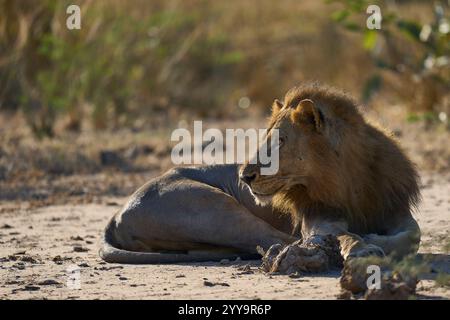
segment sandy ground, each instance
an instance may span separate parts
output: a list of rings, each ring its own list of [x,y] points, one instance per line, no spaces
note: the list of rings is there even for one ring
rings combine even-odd
[[[18,203],[4,202],[0,204],[0,299],[335,299],[339,291],[339,271],[316,275],[304,275],[299,278],[291,278],[287,276],[268,276],[258,270],[259,261],[241,261],[225,263],[207,263],[176,265],[143,265],[139,266],[106,264],[97,257],[98,243],[102,230],[107,221],[126,199],[122,198],[107,198],[97,204],[63,205],[43,207],[36,209],[21,209]],[[450,228],[450,176],[430,176],[423,176],[423,202],[416,216],[424,233],[420,253],[433,253],[437,270],[450,274],[450,256],[448,250]],[[418,298],[450,298],[450,287],[438,286],[433,279],[436,275],[430,274],[423,277],[418,286]],[[79,282],[73,280],[68,272],[72,267],[79,268],[80,272]],[[249,263],[250,270],[242,268]]]

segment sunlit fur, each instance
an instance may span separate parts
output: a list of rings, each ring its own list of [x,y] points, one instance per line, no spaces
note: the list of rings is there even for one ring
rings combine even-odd
[[[289,186],[286,190],[278,192],[273,199],[273,205],[279,209],[292,213],[297,221],[304,212],[319,214],[323,211],[334,212],[338,215],[344,215],[349,224],[350,229],[360,232],[371,232],[382,233],[387,228],[386,223],[402,215],[409,214],[418,203],[420,196],[418,184],[419,177],[413,165],[390,135],[366,121],[358,110],[356,103],[347,95],[332,88],[312,84],[291,89],[286,95],[282,107],[279,103],[274,105],[269,127],[273,126],[282,117],[287,117],[287,107],[294,112],[299,102],[305,99],[312,100],[323,116],[324,128],[321,134],[309,135],[308,145],[309,161],[308,166],[310,179],[307,187],[300,185]],[[292,126],[300,125],[291,113]]]

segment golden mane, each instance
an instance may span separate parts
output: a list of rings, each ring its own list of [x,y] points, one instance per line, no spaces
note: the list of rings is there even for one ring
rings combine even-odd
[[[358,106],[353,99],[344,93],[332,88],[315,84],[309,84],[291,89],[284,98],[283,108],[295,108],[303,99],[310,99],[318,106],[327,129],[325,134],[328,144],[324,145],[311,140],[309,145],[312,156],[310,165],[313,169],[313,182],[308,188],[298,186],[275,196],[273,203],[278,209],[297,212],[297,217],[309,212],[313,214],[320,211],[333,212],[338,215],[345,215],[351,229],[360,232],[376,232],[382,234],[386,227],[384,223],[387,216],[392,217],[409,214],[417,205],[420,199],[420,193],[418,184],[419,176],[413,164],[405,155],[394,139],[382,130],[368,123],[358,110]],[[279,115],[279,110],[273,113],[269,123],[274,123]]]

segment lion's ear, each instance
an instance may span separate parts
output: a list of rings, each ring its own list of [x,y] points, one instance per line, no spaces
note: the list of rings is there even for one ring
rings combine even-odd
[[[291,115],[291,119],[296,123],[309,124],[313,125],[317,131],[321,131],[323,127],[323,117],[319,109],[315,105],[313,101],[309,99],[301,100]]]
[[[272,114],[274,114],[280,111],[283,107],[283,103],[277,99],[275,99],[272,105]]]

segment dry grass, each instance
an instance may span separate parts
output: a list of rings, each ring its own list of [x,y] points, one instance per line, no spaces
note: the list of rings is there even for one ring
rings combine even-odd
[[[36,135],[54,135],[54,123],[61,117],[66,118],[65,129],[80,130],[87,122],[99,129],[130,126],[130,122],[149,116],[147,110],[172,110],[176,113],[182,111],[202,116],[229,117],[228,110],[236,105],[240,98],[248,96],[255,107],[264,106],[275,97],[281,96],[287,88],[306,80],[316,80],[341,87],[357,97],[363,96],[368,82],[377,71],[371,53],[363,48],[363,34],[348,32],[332,21],[331,14],[342,7],[335,3],[330,5],[323,1],[267,0],[233,1],[170,0],[142,1],[79,0],[74,2],[82,7],[82,30],[73,32],[65,28],[65,10],[70,1],[45,0],[31,2],[1,0],[0,5],[0,109],[23,109],[28,123]],[[411,75],[400,76],[382,73],[385,84],[377,98],[390,102],[399,101],[408,108],[419,101],[425,108],[427,97],[419,97],[424,86],[420,81],[411,86]],[[432,5],[416,2],[406,2],[388,8],[422,23],[432,20]],[[423,53],[409,43],[408,52]],[[362,24],[366,15],[363,11],[358,17]],[[404,63],[409,57],[402,56]]]

